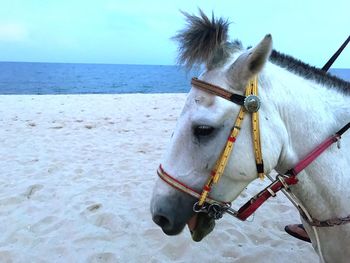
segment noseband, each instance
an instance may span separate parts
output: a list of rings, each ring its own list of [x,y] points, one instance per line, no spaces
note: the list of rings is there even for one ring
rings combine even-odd
[[[350,123],[346,124],[344,127],[320,144],[294,167],[289,170],[284,174],[278,174],[275,180],[268,176],[273,182],[252,198],[237,211],[231,208],[231,203],[220,201],[211,198],[209,195],[213,185],[217,183],[224,172],[233,149],[234,144],[240,131],[243,119],[246,113],[252,114],[252,133],[255,159],[258,177],[264,179],[265,175],[261,149],[258,111],[261,103],[258,94],[258,85],[257,76],[251,79],[246,87],[245,96],[233,93],[214,85],[196,78],[192,78],[191,85],[202,90],[230,101],[241,106],[240,110],[234,124],[225,146],[200,193],[168,174],[160,164],[157,173],[161,179],[174,188],[198,199],[193,208],[194,212],[199,213],[199,212],[206,213],[215,219],[221,218],[225,212],[227,213],[243,221],[244,221],[251,215],[268,199],[275,196],[278,191],[282,190],[296,207],[304,218],[311,226],[318,227],[325,227],[345,224],[350,222],[350,216],[339,218],[334,218],[322,221],[316,219],[311,216],[295,196],[291,192],[289,186],[296,184],[298,182],[297,175],[330,146],[334,143],[339,141],[343,133],[347,131],[350,127]]]

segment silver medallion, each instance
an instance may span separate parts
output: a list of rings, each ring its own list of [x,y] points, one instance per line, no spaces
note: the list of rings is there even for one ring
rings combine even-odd
[[[259,109],[261,104],[260,99],[258,96],[254,95],[250,95],[246,97],[244,101],[244,106],[247,111],[251,113],[253,112],[257,112]]]

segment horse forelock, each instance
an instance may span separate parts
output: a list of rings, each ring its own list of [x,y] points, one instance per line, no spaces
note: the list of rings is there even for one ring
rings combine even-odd
[[[206,16],[203,11],[199,9],[200,16],[191,15],[185,12],[182,12],[186,18],[187,26],[173,37],[179,44],[178,52],[179,50],[178,60],[179,64],[183,64],[189,69],[194,65],[198,64],[199,65],[203,63],[206,65],[207,69],[211,69],[224,62],[235,49],[240,49],[241,45],[240,42],[236,41],[232,43],[227,41],[229,23],[227,19],[219,18],[215,18],[213,14],[211,20]]]

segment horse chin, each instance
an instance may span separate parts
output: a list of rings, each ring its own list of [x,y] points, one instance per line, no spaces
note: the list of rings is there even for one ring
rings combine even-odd
[[[172,236],[180,234],[183,230],[185,226],[184,224],[182,227],[174,228],[170,229],[164,228],[162,228],[162,231],[167,235]]]
[[[187,224],[191,234],[193,241],[199,242],[213,230],[215,226],[215,220],[212,218],[207,215],[209,214],[203,213],[200,213],[196,214],[189,220]]]

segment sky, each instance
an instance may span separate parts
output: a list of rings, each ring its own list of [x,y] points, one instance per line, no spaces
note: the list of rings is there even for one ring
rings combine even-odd
[[[216,0],[206,1],[178,0],[174,1],[156,0],[44,0],[0,0],[0,61],[57,62],[169,65],[176,64],[177,44],[170,38],[186,25],[180,10],[193,14],[198,14],[198,7],[210,16],[213,11],[215,16],[227,18],[231,22],[229,34],[230,39],[240,39],[244,46],[254,46],[268,33],[272,34],[275,49],[300,59],[314,66],[322,67],[350,34],[350,0],[342,0]],[[350,68],[350,43],[332,67],[339,68]]]

